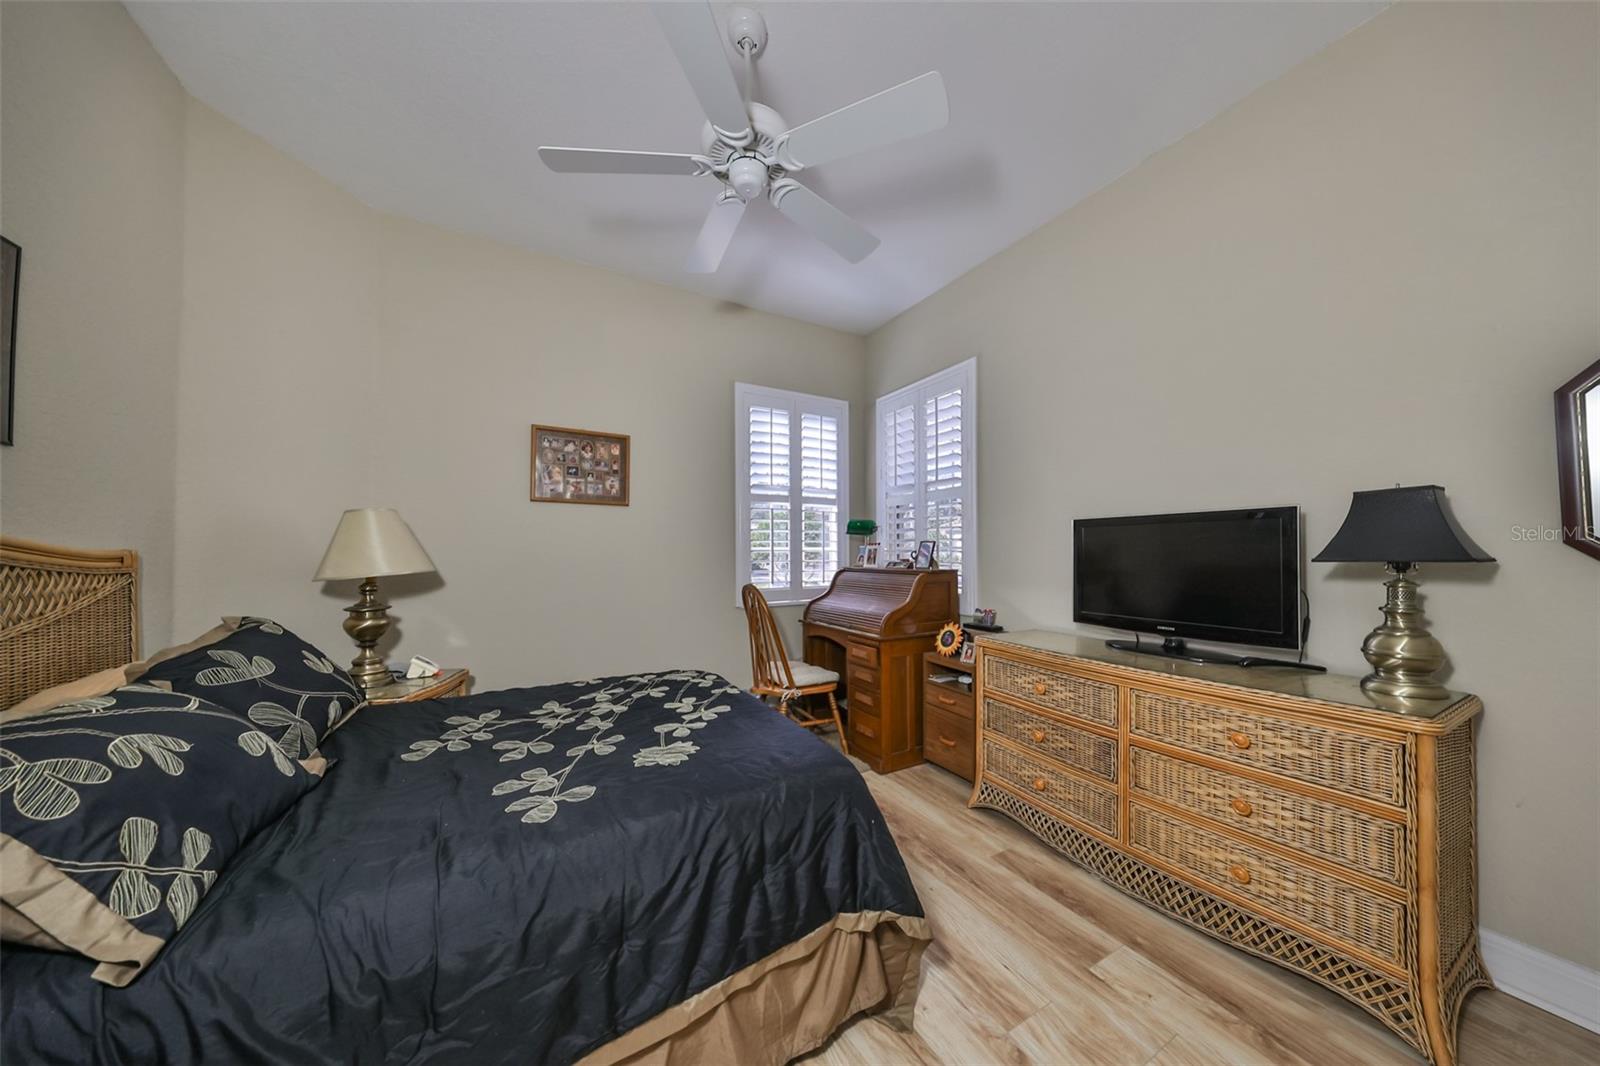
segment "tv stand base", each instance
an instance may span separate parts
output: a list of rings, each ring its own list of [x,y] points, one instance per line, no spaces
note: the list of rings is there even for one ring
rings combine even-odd
[[[1168,637],[1159,646],[1142,644],[1139,640],[1106,640],[1106,645],[1112,649],[1161,656],[1200,664],[1229,665],[1244,667],[1277,667],[1297,669],[1313,672],[1326,672],[1326,667],[1292,660],[1276,659],[1251,655],[1245,656],[1235,656],[1217,652],[1203,652],[1190,649],[1182,638]]]

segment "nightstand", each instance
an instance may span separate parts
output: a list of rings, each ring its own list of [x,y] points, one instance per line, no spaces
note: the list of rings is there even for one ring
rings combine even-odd
[[[470,695],[471,683],[471,674],[466,668],[444,668],[441,673],[433,677],[394,681],[368,693],[368,703],[378,705]]]
[[[975,665],[961,662],[958,657],[943,657],[933,651],[923,655],[923,756],[926,761],[936,764],[970,782],[975,777],[975,704],[974,687],[971,682]]]

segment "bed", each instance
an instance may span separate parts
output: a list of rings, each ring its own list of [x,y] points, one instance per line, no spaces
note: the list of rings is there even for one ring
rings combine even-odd
[[[676,669],[497,692],[450,700],[363,707],[322,743],[329,768],[321,783],[249,840],[147,970],[124,989],[91,982],[86,958],[8,944],[0,963],[0,1057],[17,1062],[782,1062],[821,1045],[844,1021],[866,1010],[909,1026],[929,929],[899,853],[860,775],[840,754],[714,674]],[[84,675],[137,650],[137,559],[130,553],[87,553],[9,542],[0,561],[0,667],[6,670],[5,706],[45,685]]]

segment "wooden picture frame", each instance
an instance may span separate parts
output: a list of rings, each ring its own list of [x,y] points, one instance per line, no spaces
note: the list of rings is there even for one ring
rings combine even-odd
[[[1554,392],[1562,541],[1568,545],[1600,560],[1600,443],[1600,364],[1597,360]]]
[[[17,329],[20,271],[20,246],[0,236],[0,445],[12,445],[14,440],[15,388],[15,348]]]
[[[617,506],[629,506],[631,475],[630,439],[629,435],[535,424],[531,428],[530,501]]]

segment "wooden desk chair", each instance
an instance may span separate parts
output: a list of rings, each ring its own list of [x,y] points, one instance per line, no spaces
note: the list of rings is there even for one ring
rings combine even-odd
[[[754,683],[749,691],[760,697],[777,697],[778,711],[807,729],[833,724],[838,733],[841,751],[848,754],[847,742],[835,696],[840,677],[837,673],[808,663],[789,659],[778,626],[761,591],[752,583],[742,588],[742,598],[749,629]],[[792,709],[796,702],[804,697],[826,695],[831,717],[811,717]]]

